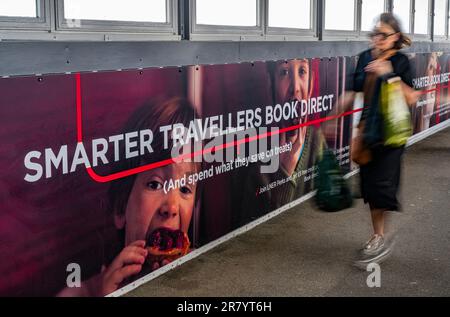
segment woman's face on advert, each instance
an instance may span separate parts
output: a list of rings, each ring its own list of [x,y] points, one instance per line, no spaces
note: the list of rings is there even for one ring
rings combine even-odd
[[[292,60],[290,61],[277,63],[275,70],[274,79],[275,92],[276,102],[285,102],[295,100],[309,99],[310,93],[310,71],[309,62],[306,60]]]
[[[127,207],[123,216],[116,216],[116,227],[120,222],[125,228],[125,244],[127,245],[137,240],[145,240],[155,229],[162,228],[166,228],[176,230],[188,231],[195,203],[196,185],[187,184],[183,186],[165,192],[164,185],[166,181],[182,179],[184,175],[195,173],[195,164],[188,162],[172,163],[167,166],[155,169],[138,174],[135,181],[127,203]]]

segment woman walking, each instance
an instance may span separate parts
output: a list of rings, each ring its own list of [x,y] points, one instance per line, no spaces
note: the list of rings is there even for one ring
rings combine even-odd
[[[372,42],[371,48],[360,54],[354,78],[354,92],[364,92],[364,108],[358,128],[362,136],[363,144],[362,148],[369,149],[365,154],[360,148],[358,153],[353,153],[355,161],[359,159],[361,183],[361,193],[365,203],[369,204],[373,228],[373,234],[365,244],[362,250],[363,257],[354,264],[364,266],[373,262],[381,263],[391,251],[391,246],[385,238],[385,224],[388,211],[400,211],[400,205],[397,199],[401,172],[401,161],[405,146],[393,147],[384,145],[383,132],[383,120],[380,108],[381,87],[383,83],[399,77],[408,104],[413,104],[417,98],[417,94],[412,88],[412,77],[408,58],[398,51],[403,47],[412,45],[410,39],[402,33],[398,20],[391,13],[382,13],[370,37]]]

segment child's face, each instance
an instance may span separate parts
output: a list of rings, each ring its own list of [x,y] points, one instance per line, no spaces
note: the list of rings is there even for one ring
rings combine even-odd
[[[165,193],[163,187],[165,181],[181,179],[185,174],[188,175],[195,172],[195,167],[194,163],[182,162],[173,164],[138,174],[129,197],[125,213],[124,215],[116,215],[116,226],[120,229],[125,228],[125,244],[128,245],[137,240],[146,240],[146,237],[157,228],[165,227],[174,230],[180,230],[187,232],[189,227],[195,202],[196,186],[187,184],[183,187],[171,190]]]

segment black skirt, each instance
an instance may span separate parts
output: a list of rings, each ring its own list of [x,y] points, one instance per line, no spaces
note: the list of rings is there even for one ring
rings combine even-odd
[[[372,161],[366,165],[360,166],[361,188],[361,193],[365,203],[369,203],[371,209],[385,209],[391,211],[400,211],[400,206],[397,197],[400,181],[402,155],[404,151],[404,147],[397,147],[395,148],[382,146],[372,151]]]

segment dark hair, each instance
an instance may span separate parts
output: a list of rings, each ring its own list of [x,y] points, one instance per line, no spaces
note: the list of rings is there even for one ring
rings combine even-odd
[[[399,40],[394,43],[394,48],[398,50],[402,48],[411,46],[412,43],[410,38],[403,33],[402,30],[401,25],[399,21],[393,14],[389,13],[382,13],[380,16],[378,21],[385,24],[389,25],[396,33],[399,33]]]
[[[177,97],[162,102],[158,101],[148,102],[135,111],[125,125],[122,133],[126,133],[149,129],[153,132],[153,140],[152,144],[153,152],[143,156],[120,160],[114,164],[111,172],[114,173],[132,169],[143,165],[153,163],[171,158],[172,141],[170,138],[168,147],[164,147],[163,135],[159,130],[160,126],[172,125],[178,123],[188,126],[197,116],[196,112],[192,105],[186,99]],[[115,214],[124,214],[129,196],[131,192],[137,175],[134,175],[119,179],[111,182],[108,192],[109,203],[108,207],[109,211]],[[123,142],[120,145],[120,154],[125,152]]]

